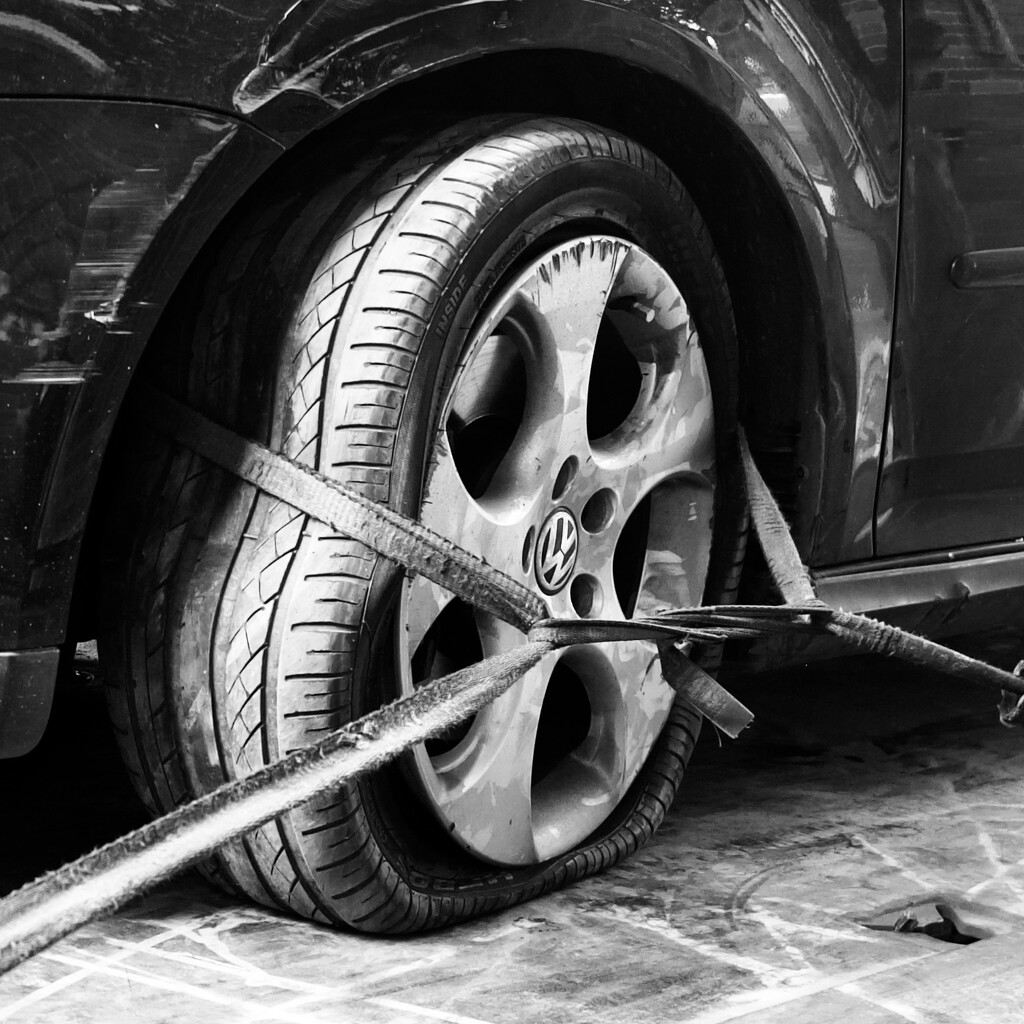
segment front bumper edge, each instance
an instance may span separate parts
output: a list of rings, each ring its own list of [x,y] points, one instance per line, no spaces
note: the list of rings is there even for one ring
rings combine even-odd
[[[0,652],[0,758],[10,758],[27,753],[39,742],[48,719],[57,676],[60,651],[55,647],[16,651]]]

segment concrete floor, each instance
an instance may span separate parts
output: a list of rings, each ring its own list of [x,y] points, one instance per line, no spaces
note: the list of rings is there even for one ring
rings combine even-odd
[[[191,876],[175,881],[111,919],[90,925],[0,980],[0,1021],[87,1022],[425,1022],[752,1022],[1013,1022],[1023,1020],[1024,934],[1024,734],[999,728],[990,697],[875,661],[857,660],[746,681],[737,688],[759,718],[740,740],[723,745],[706,729],[683,791],[662,830],[642,853],[597,879],[479,922],[420,937],[386,941],[334,932],[229,900]],[[103,722],[99,686],[67,683],[60,688],[55,727],[35,755],[0,765],[5,820],[0,892],[140,821]],[[966,931],[986,937],[970,946],[884,930],[909,905],[921,922],[937,918],[936,903],[954,906]]]

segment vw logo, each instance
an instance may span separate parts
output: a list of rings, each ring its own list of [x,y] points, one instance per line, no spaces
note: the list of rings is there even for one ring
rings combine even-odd
[[[578,529],[574,517],[568,509],[559,508],[550,514],[541,527],[536,546],[534,558],[535,575],[542,590],[547,594],[554,594],[564,587],[574,568],[578,551]]]

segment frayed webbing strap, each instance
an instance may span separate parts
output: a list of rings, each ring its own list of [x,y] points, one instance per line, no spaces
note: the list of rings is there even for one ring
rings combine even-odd
[[[150,425],[203,457],[338,531],[361,541],[380,554],[424,576],[524,632],[549,613],[545,602],[534,592],[438,534],[380,504],[256,442],[246,439],[155,389],[146,387],[138,399],[140,410]]]
[[[0,974],[89,921],[110,912],[233,839],[341,784],[382,766],[415,744],[448,731],[502,694],[554,647],[548,641],[532,641],[437,681],[333,733],[318,744],[297,751],[243,779],[222,786],[107,845],[24,886],[0,900]]]
[[[339,483],[239,435],[151,387],[141,391],[140,411],[152,427],[220,467],[404,566],[407,570],[418,572],[475,607],[490,612],[533,638],[535,629],[547,629],[547,638],[554,638],[545,601],[512,578],[433,531]],[[560,620],[555,646],[626,640],[722,641],[724,635],[706,631],[698,622],[689,627],[678,624],[661,625],[651,618],[642,622],[598,622],[594,620]],[[753,718],[752,714],[708,676],[698,682],[695,676],[689,693],[684,693],[691,704],[731,737]],[[680,690],[687,685],[677,676]]]
[[[470,603],[527,632],[547,618],[546,602],[518,582],[434,532],[370,499],[231,431],[150,387],[142,393],[146,420],[174,440],[247,481],[433,581]],[[1012,693],[1024,693],[1024,682],[1018,677],[874,619],[833,611],[818,599],[780,509],[756,467],[742,427],[738,431],[738,444],[753,524],[773,579],[785,600],[790,630],[814,629],[841,637],[860,649],[898,657],[983,685],[995,685]],[[627,639],[666,639],[673,628],[679,641],[748,637],[778,630],[778,625],[757,622],[772,617],[763,607],[747,607],[745,624],[737,618],[738,609],[721,611],[725,618],[719,628],[713,610],[701,608],[676,610],[631,623],[576,620],[559,622],[559,646]],[[727,727],[747,710],[723,690],[705,705],[695,691],[692,703],[714,723],[719,702],[731,700],[734,713]],[[650,635],[635,631],[650,626]]]
[[[231,783],[26,886],[0,901],[0,973],[90,920],[112,910],[225,843],[336,786],[384,764],[416,744],[443,733],[503,693],[546,654],[569,644],[650,639],[659,644],[665,678],[694,706],[737,731],[751,719],[748,711],[684,656],[678,645],[696,641],[764,635],[781,629],[832,633],[859,647],[951,672],[960,678],[1024,694],[1023,679],[987,665],[865,617],[834,611],[818,601],[778,508],[759,475],[741,434],[740,448],[758,536],[787,605],[678,609],[642,620],[607,622],[547,619],[545,603],[522,586],[432,532],[242,438],[162,396],[150,392],[147,412],[175,439],[275,495],[322,520],[528,632],[525,644],[434,682],[242,780]],[[1016,721],[1022,711],[1018,700],[1003,719]]]
[[[1007,727],[1014,727],[1024,725],[1024,695],[1004,689],[1002,693],[999,708],[1000,723]],[[1015,667],[1013,675],[1019,678],[1024,674],[1024,661],[1019,661]]]
[[[891,625],[869,617],[833,609],[817,598],[808,570],[803,565],[779,507],[753,462],[744,431],[740,427],[738,440],[751,514],[757,536],[774,581],[788,605],[804,604],[811,628],[837,636],[851,646],[870,653],[899,659],[958,678],[969,683],[1003,689],[999,720],[1005,725],[1020,724],[1024,717],[1021,701],[1015,699],[1024,693],[1024,684],[1019,669],[1013,674]]]
[[[774,497],[761,476],[752,457],[743,428],[738,427],[738,442],[748,503],[752,520],[773,581],[787,605],[819,604],[808,570],[803,565],[787,524]]]
[[[998,688],[1018,694],[1024,693],[1024,681],[1020,677],[924,638],[866,616],[829,609],[822,617],[822,628],[851,646],[870,653],[898,659],[943,673],[973,684]]]

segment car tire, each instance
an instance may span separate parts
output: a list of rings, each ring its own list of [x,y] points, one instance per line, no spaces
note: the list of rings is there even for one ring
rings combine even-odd
[[[651,151],[620,135],[576,120],[507,117],[477,119],[384,146],[377,156],[267,210],[234,240],[210,281],[186,356],[179,347],[148,375],[215,418],[451,536],[544,593],[560,615],[624,617],[677,603],[726,602],[736,588],[745,539],[744,510],[732,450],[736,410],[736,342],[727,287],[706,227],[679,181]],[[109,573],[115,617],[100,645],[110,684],[110,711],[135,783],[157,813],[261,767],[430,678],[522,639],[349,539],[163,440],[138,433],[128,505],[132,536]],[[673,800],[699,729],[699,716],[659,678],[654,646],[633,644],[551,654],[519,704],[492,711],[367,779],[342,786],[223,848],[206,869],[221,882],[272,906],[369,932],[404,932],[439,926],[516,903],[612,865],[648,840]],[[557,556],[562,529],[576,532],[575,563],[544,576],[542,548]],[[543,826],[497,827],[505,811],[543,818]],[[514,753],[504,735],[526,717]]]

